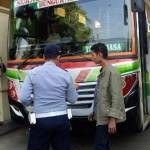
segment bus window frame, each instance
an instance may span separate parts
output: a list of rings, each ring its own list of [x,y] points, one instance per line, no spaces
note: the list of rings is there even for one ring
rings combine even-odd
[[[131,49],[130,51],[122,52],[111,52],[110,50],[109,55],[109,59],[122,58],[137,57],[137,42],[136,27],[136,13],[132,11],[130,13],[131,18],[130,16],[130,23],[131,21],[130,26],[131,28],[129,32],[131,32],[131,40],[130,45],[131,43]],[[81,56],[68,56],[65,58],[68,58],[68,60],[72,59],[76,59],[80,58],[79,59],[83,57]],[[24,60],[25,59],[16,58],[18,59],[13,60],[9,60],[9,62],[18,62],[18,61],[20,62]],[[44,58],[33,58],[31,59],[28,60],[30,61],[34,60],[37,61],[35,60],[39,61],[40,59],[40,61]]]
[[[131,25],[130,23],[131,27],[131,32],[130,30],[131,34],[131,42],[132,40],[131,45],[132,43],[131,47],[131,51],[127,52],[117,52],[113,53],[115,52],[110,52],[109,55],[110,58],[113,58],[118,57],[116,58],[120,57],[118,58],[126,56],[129,57],[136,57],[137,55],[137,42],[136,27],[135,29],[136,25],[135,23],[136,23],[135,19],[136,17],[136,13],[132,12],[130,13],[131,17]]]

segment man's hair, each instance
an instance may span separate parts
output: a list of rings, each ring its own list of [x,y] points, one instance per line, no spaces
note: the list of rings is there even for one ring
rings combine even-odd
[[[105,44],[103,43],[96,43],[98,44],[94,44],[91,48],[92,51],[98,54],[98,53],[102,53],[104,59],[107,59],[108,57],[108,50]]]

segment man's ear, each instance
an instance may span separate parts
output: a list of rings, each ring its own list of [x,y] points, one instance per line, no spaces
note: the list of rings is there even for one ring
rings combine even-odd
[[[103,54],[100,52],[97,54],[102,58],[103,58]]]

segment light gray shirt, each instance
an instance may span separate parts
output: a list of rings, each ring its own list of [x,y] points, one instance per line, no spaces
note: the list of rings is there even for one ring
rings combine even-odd
[[[73,81],[71,77],[67,71],[65,71],[58,67],[52,62],[49,61],[47,62],[41,66],[37,67],[30,71],[25,80],[22,86],[20,99],[22,103],[26,106],[30,105],[33,100],[34,105],[33,110],[36,113],[45,113],[50,112],[63,111],[67,109],[67,106],[66,101],[70,102],[71,103],[75,103],[77,99],[77,92],[73,83]],[[33,93],[33,99],[32,96],[31,96]]]

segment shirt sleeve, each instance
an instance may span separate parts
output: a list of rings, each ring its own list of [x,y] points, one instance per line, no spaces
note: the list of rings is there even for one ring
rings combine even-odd
[[[117,72],[115,72],[111,74],[110,81],[111,99],[112,97],[111,101],[112,99],[111,104],[112,102],[109,114],[110,117],[115,117],[113,118],[122,119],[120,118],[121,114],[122,114],[120,109],[123,108],[124,108],[123,94],[122,91],[122,83],[120,74]]]
[[[33,85],[31,79],[31,75],[29,74],[25,79],[22,86],[21,90],[20,101],[21,101],[23,105],[27,106],[31,104],[32,100],[31,94],[33,93]]]
[[[96,113],[97,101],[98,101],[97,98],[97,92],[99,91],[98,87],[100,87],[98,85],[100,84],[99,81],[100,83],[99,79],[100,81],[99,77],[100,76],[98,76],[96,85],[94,95],[94,97],[93,102],[94,100],[93,108],[93,112]],[[103,68],[102,67],[100,71],[102,71]]]
[[[96,113],[97,100],[97,86],[96,84],[94,96],[93,102],[94,100],[93,108],[93,112]]]
[[[67,101],[73,104],[74,103],[77,101],[78,95],[75,87],[73,83],[73,81],[70,75],[69,76],[69,81],[67,91]]]

